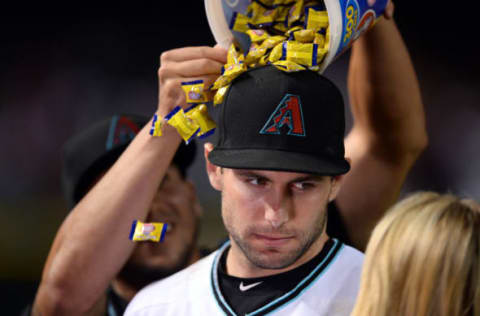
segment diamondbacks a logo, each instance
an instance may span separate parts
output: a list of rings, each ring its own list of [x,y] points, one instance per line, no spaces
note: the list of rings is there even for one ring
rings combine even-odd
[[[287,135],[300,136],[305,136],[305,130],[302,109],[300,98],[298,95],[286,94],[261,130],[259,134],[274,134],[278,135],[286,132]]]
[[[106,149],[109,150],[115,145],[126,143],[132,140],[140,130],[139,126],[128,118],[123,116],[114,116],[110,123],[109,132],[106,143]]]

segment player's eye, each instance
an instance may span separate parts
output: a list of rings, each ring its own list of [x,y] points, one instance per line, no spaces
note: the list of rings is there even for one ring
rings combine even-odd
[[[265,178],[254,176],[251,176],[247,177],[246,181],[251,184],[255,186],[262,186],[266,184],[267,182]]]
[[[304,191],[310,189],[312,189],[315,185],[316,184],[312,182],[300,181],[298,182],[296,182],[292,183],[293,188],[297,190]]]

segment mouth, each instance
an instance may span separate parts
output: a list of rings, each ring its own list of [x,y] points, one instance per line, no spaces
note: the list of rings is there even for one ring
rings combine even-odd
[[[264,244],[270,246],[281,246],[288,243],[290,241],[295,237],[293,236],[287,235],[283,235],[263,234],[253,234],[254,238]]]

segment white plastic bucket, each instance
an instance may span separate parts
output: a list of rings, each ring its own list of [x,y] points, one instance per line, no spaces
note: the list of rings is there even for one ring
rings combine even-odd
[[[321,66],[320,72],[323,72],[326,68],[334,60],[349,48],[353,42],[362,34],[371,27],[375,20],[382,15],[389,0],[377,0],[373,6],[369,6],[366,0],[324,0],[325,6],[327,10],[330,24],[330,48]],[[249,44],[248,36],[245,34],[229,30],[229,24],[235,11],[246,15],[246,10],[251,1],[249,0],[205,0],[205,4],[208,22],[211,30],[217,43],[223,47],[228,48],[235,37],[245,51]]]

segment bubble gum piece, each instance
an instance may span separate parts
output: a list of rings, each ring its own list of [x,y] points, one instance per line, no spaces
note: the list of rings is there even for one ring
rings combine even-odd
[[[280,43],[276,44],[270,53],[269,58],[268,57],[269,62],[273,63],[277,61],[282,57],[283,47],[284,43],[288,43],[285,41],[284,41]]]
[[[265,30],[259,29],[251,29],[245,32],[249,35],[249,36],[252,43],[256,43],[261,42],[268,38],[269,36],[269,35]]]
[[[217,79],[213,85],[212,90],[216,90],[226,85],[230,84],[231,81],[247,70],[247,69],[246,65],[242,62],[243,63],[235,64],[228,64],[224,66],[223,75],[218,78]]]
[[[162,242],[165,236],[168,224],[160,222],[150,223],[145,223],[135,220],[134,220],[132,224],[131,230],[130,234],[129,239],[133,241],[147,241]]]
[[[252,43],[250,47],[249,51],[246,57],[245,58],[245,63],[249,66],[254,66],[263,55],[267,52],[267,48],[264,47],[256,43]]]
[[[174,127],[187,144],[195,137],[200,130],[200,128],[197,123],[187,118],[182,108],[178,106],[173,109],[173,111],[168,114],[165,118],[168,124]]]
[[[150,131],[150,135],[155,136],[161,136],[162,134],[162,130],[163,121],[161,117],[156,114],[155,114],[152,121],[152,125]]]
[[[248,30],[249,30],[248,23],[249,23],[249,19],[247,16],[237,12],[234,12],[234,13],[230,22],[229,28],[234,31],[236,31],[244,33]]]
[[[294,32],[293,35],[294,40],[301,43],[312,43],[314,40],[316,35],[314,31],[310,29],[303,29]]]
[[[263,56],[259,59],[258,64],[260,66],[264,66],[268,64],[269,63],[268,58],[268,57],[269,56],[265,55]]]
[[[185,112],[186,116],[195,121],[200,127],[199,138],[204,138],[212,134],[216,128],[216,124],[210,117],[208,113],[207,107],[205,104],[201,104],[196,106]]]
[[[251,28],[256,28],[262,26],[272,25],[275,21],[276,15],[277,14],[276,9],[266,7],[262,5],[257,2],[252,2],[249,7],[252,16],[249,21]]]
[[[295,26],[291,28],[286,32],[286,34],[289,38],[289,40],[293,40],[293,33],[297,31],[305,29],[301,26]]]
[[[197,80],[195,81],[187,82],[183,82],[182,81],[181,86],[185,93],[187,103],[203,103],[208,101],[207,95],[206,94],[204,90],[204,85],[203,80]]]
[[[222,103],[224,99],[226,93],[228,89],[229,85],[227,85],[218,89],[216,93],[215,92],[214,101],[214,105],[217,105]]]
[[[308,66],[308,67],[317,65],[317,55],[318,45],[314,44],[308,44],[300,43],[292,41],[283,42],[283,43],[281,60],[285,60],[293,62],[301,65]]]
[[[326,45],[326,41],[325,36],[319,33],[316,33],[314,39],[313,43],[318,45],[319,48],[324,48]]]
[[[306,70],[306,68],[296,63],[286,60],[280,60],[273,63],[273,65],[277,67],[279,69],[286,72],[292,72]]]
[[[277,45],[277,44],[282,42],[287,39],[286,38],[285,36],[278,35],[274,36],[271,36],[262,42],[261,46],[267,49],[270,49]]]
[[[232,43],[229,48],[227,52],[227,64],[236,64],[240,63],[244,61],[244,57],[242,53],[238,50],[234,44]]]
[[[315,31],[318,31],[319,29],[328,27],[329,24],[328,19],[328,15],[327,11],[318,11],[312,8],[309,8],[305,19],[306,29],[311,29]]]
[[[289,29],[293,24],[301,19],[304,8],[304,1],[302,0],[298,0],[289,8],[288,15],[288,20],[287,25]]]
[[[321,63],[328,52],[328,48],[318,46],[317,51],[317,65],[321,64]]]

